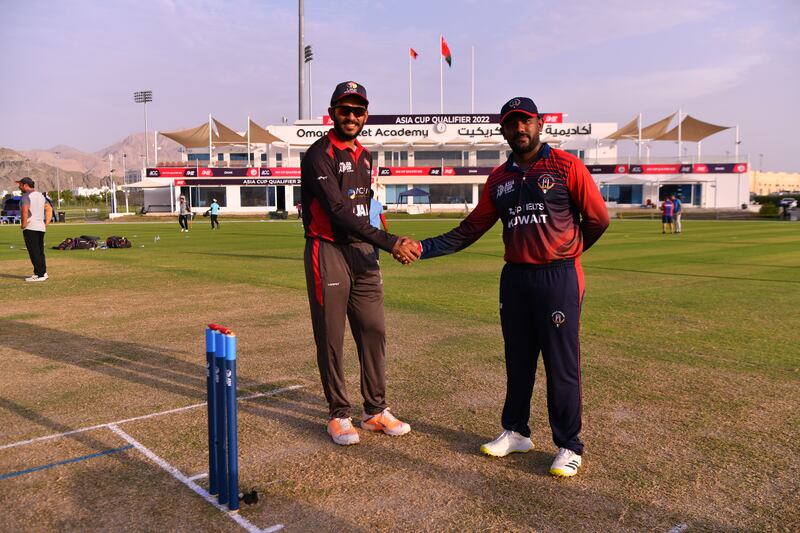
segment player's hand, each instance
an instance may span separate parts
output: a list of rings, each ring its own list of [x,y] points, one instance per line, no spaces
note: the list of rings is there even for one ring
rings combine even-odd
[[[400,237],[396,243],[392,250],[392,256],[399,262],[405,265],[410,264],[420,258],[420,242],[407,237]]]

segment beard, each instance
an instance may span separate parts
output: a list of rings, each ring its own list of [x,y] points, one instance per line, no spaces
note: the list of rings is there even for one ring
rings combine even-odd
[[[536,150],[540,143],[538,135],[534,137],[530,137],[521,134],[516,136],[508,143],[513,153],[519,156],[522,156]],[[527,137],[531,141],[526,145],[522,145],[518,143],[518,139],[523,139]]]
[[[338,116],[334,122],[333,127],[337,135],[342,139],[348,141],[354,140],[363,129],[363,125],[359,127],[354,134],[348,133],[344,131],[343,126],[343,121],[338,120]]]

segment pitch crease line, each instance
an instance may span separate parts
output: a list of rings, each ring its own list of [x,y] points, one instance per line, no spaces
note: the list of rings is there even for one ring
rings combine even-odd
[[[146,456],[148,458],[175,478],[238,524],[244,529],[250,533],[264,533],[277,531],[283,528],[283,524],[277,524],[265,530],[260,529],[251,522],[236,512],[230,512],[223,506],[217,503],[213,497],[205,490],[172,465],[139,442],[113,423],[108,425],[108,428]]]
[[[119,425],[135,421],[143,420],[165,415],[172,414],[206,406],[207,402],[195,404],[168,410],[97,425],[81,428],[65,432],[38,437],[31,439],[0,445],[0,450],[21,446],[43,441],[50,440],[71,435],[94,430],[108,428],[112,425]],[[305,385],[293,385],[269,391],[236,398],[240,401],[249,400],[276,395],[305,387]]]

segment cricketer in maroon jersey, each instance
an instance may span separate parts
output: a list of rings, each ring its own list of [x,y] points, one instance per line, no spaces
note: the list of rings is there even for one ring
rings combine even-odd
[[[524,452],[532,448],[528,423],[537,358],[541,350],[547,375],[548,412],[554,442],[560,450],[550,469],[551,474],[568,477],[577,474],[584,446],[579,437],[581,426],[579,320],[585,285],[579,257],[596,242],[609,225],[608,213],[602,197],[589,172],[578,158],[540,142],[539,137],[543,122],[533,101],[519,96],[508,101],[501,110],[501,129],[513,152],[507,162],[494,169],[488,178],[476,208],[454,229],[440,236],[423,240],[420,245],[422,260],[460,251],[476,241],[499,220],[502,224],[506,263],[500,282],[500,310],[505,346],[507,389],[501,422],[504,430],[498,439],[482,446],[480,450],[489,455],[504,456],[512,452]]]

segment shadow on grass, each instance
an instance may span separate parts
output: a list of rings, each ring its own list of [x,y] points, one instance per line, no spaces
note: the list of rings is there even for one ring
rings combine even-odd
[[[184,254],[192,255],[215,256],[247,259],[268,260],[280,260],[299,261],[303,261],[303,256],[295,257],[275,256],[256,254],[240,254],[232,253],[210,252],[181,252]]]
[[[769,279],[746,277],[726,276],[699,274],[667,272],[633,269],[620,268],[616,267],[606,267],[595,265],[583,265],[584,270],[603,270],[647,274],[664,276],[679,277],[704,278],[720,280],[752,281],[757,282],[787,283],[788,284],[800,284],[800,281],[791,280]],[[777,266],[774,268],[783,268]]]

